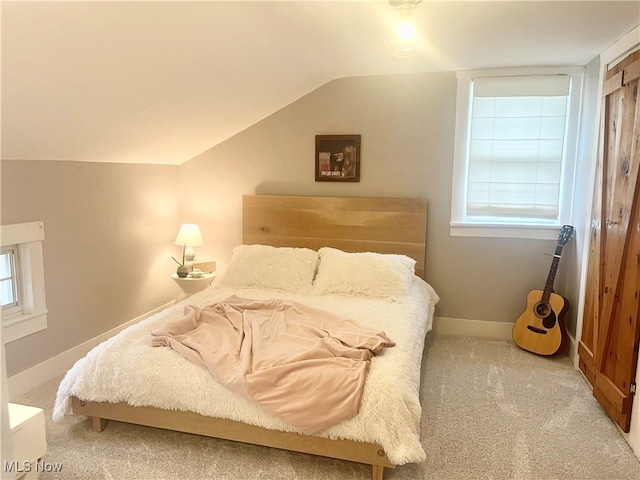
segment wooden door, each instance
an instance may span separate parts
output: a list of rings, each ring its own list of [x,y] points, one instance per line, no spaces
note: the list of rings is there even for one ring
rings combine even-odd
[[[607,72],[603,90],[599,154],[591,222],[589,258],[582,336],[578,347],[580,367],[593,387],[593,394],[612,418],[625,432],[629,432],[633,394],[635,390],[635,381],[640,329],[638,320],[640,301],[640,210],[639,203],[640,125],[640,103],[638,99],[640,72],[640,52],[635,52]]]

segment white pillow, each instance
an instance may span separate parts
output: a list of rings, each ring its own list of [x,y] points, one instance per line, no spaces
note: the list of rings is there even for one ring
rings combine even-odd
[[[311,287],[316,272],[318,260],[318,252],[307,248],[277,247],[262,245],[239,245],[233,249],[233,254],[229,265],[218,283],[220,286],[283,290],[303,294],[308,292]]]
[[[415,270],[415,260],[404,255],[388,254],[380,254],[368,252],[360,253],[348,253],[328,247],[323,247],[318,251],[320,260],[318,271],[314,281],[314,293],[321,294],[338,294],[385,298],[404,297],[409,293]]]

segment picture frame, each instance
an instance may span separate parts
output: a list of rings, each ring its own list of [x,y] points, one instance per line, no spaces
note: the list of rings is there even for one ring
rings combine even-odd
[[[316,135],[315,140],[315,181],[344,182],[360,182],[360,159],[361,139],[361,135]]]

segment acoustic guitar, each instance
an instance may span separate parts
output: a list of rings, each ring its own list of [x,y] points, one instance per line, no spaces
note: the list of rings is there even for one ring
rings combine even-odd
[[[553,292],[553,286],[563,247],[569,240],[575,231],[571,225],[564,225],[561,230],[544,290],[532,290],[527,297],[527,308],[514,324],[512,331],[512,336],[515,343],[521,348],[536,354],[549,356],[561,353],[566,345],[567,336],[564,321],[564,317],[569,307],[569,303],[567,299]]]

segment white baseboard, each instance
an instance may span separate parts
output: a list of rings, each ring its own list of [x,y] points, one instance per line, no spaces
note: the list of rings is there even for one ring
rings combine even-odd
[[[164,309],[175,304],[175,301],[171,301],[153,310],[131,320],[98,336],[83,343],[13,376],[8,379],[8,388],[10,396],[19,395],[39,386],[51,379],[65,372],[71,368],[75,362],[87,354],[93,348],[99,344],[115,335],[129,326],[139,322]]]
[[[434,317],[434,333],[450,335],[485,337],[505,339],[512,339],[512,333],[513,323],[481,320],[464,319],[443,317]],[[569,334],[567,347],[568,355],[576,369],[578,369],[577,343],[574,337]]]
[[[434,317],[434,333],[449,335],[473,336],[509,339],[513,338],[511,332],[513,327],[513,323],[466,319],[443,317]]]
[[[571,361],[575,368],[579,370],[579,357],[577,349],[577,342],[574,336],[573,337],[569,332],[568,337],[568,354]]]

